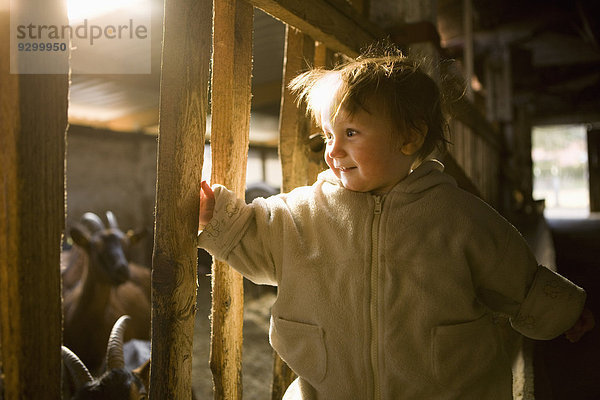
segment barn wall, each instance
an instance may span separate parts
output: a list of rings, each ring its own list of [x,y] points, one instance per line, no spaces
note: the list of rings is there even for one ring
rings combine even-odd
[[[144,134],[117,132],[78,125],[70,125],[67,134],[67,230],[71,223],[78,220],[85,212],[92,211],[103,217],[106,210],[114,211],[120,226],[122,230],[146,228],[150,234],[138,245],[133,248],[132,257],[134,261],[150,266],[152,250],[152,232],[154,221],[154,210],[156,179],[157,141],[156,136]],[[264,181],[278,189],[281,181],[281,172],[276,148],[262,147],[250,148],[248,158],[247,185],[258,182]],[[209,178],[211,169],[210,148],[206,146],[202,177]]]
[[[156,178],[156,158],[157,152],[155,136],[131,133],[121,133],[75,125],[71,125],[67,132],[67,201],[66,224],[67,228],[87,211],[95,212],[103,218],[106,211],[110,210],[114,212],[122,230],[146,228],[149,234],[139,245],[135,246],[131,255],[133,260],[150,266],[152,250],[152,236]]]

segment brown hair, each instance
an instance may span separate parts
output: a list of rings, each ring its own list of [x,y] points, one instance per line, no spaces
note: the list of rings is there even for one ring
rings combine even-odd
[[[332,70],[313,69],[299,75],[290,82],[289,88],[297,94],[298,102],[306,101],[307,111],[314,119],[317,125],[321,126],[321,112],[328,109],[333,120],[342,107],[350,114],[354,113],[359,107],[364,109],[368,102],[374,100],[380,104],[384,112],[400,129],[407,128],[417,129],[422,132],[424,123],[427,127],[425,140],[417,155],[417,159],[423,160],[435,150],[444,152],[446,148],[445,134],[447,130],[447,124],[442,111],[440,91],[435,81],[422,70],[419,63],[397,52],[387,50],[383,55],[364,55],[340,65]]]

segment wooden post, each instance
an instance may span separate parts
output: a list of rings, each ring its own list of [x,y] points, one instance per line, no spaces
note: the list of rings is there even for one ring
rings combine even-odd
[[[318,171],[306,171],[309,166],[309,152],[308,139],[311,133],[311,120],[305,116],[305,107],[297,107],[294,95],[286,88],[290,81],[301,72],[306,71],[308,67],[307,63],[314,63],[315,42],[305,34],[286,25],[286,38],[283,79],[282,96],[280,111],[280,129],[279,146],[280,160],[282,167],[282,191],[287,192],[298,186],[303,186],[315,182],[311,179]]]
[[[61,385],[61,306],[60,259],[61,234],[64,228],[64,183],[65,135],[67,124],[68,75],[21,75],[9,73],[9,10],[5,1],[0,4],[0,316],[0,331],[4,379],[4,399],[60,399]],[[66,6],[60,1],[47,9],[57,16],[56,20],[66,22]],[[65,51],[63,62],[67,72],[68,55]]]
[[[211,184],[219,183],[236,192],[239,197],[243,198],[245,187],[247,157],[248,153],[251,96],[252,45],[253,7],[243,0],[214,0],[214,13],[213,54],[211,145],[212,155],[212,171]],[[214,399],[242,399],[241,365],[242,359],[243,295],[243,280],[241,275],[222,262],[214,262],[212,273],[211,348],[210,363],[215,388]]]
[[[600,212],[600,129],[590,129],[587,133],[588,154],[589,166],[589,187],[590,209],[591,212]]]
[[[208,84],[210,59],[212,7],[210,0],[166,0],[165,5],[158,154],[156,206],[152,282],[152,356],[150,386],[150,399],[183,399],[191,397],[192,348],[197,284],[197,246],[198,204],[204,146],[204,138],[208,108]]]
[[[466,84],[466,92],[465,94],[467,99],[472,102],[474,100],[474,96],[471,82],[474,72],[474,54],[473,31],[473,15],[472,0],[463,0],[463,34],[464,46],[463,55],[464,73]]]
[[[286,30],[286,39],[284,65],[282,95],[280,114],[280,129],[279,146],[280,160],[282,167],[282,191],[287,192],[296,187],[311,184],[315,181],[317,175],[322,169],[320,161],[316,160],[311,153],[308,145],[312,127],[311,121],[305,114],[305,108],[296,106],[295,97],[287,88],[288,83],[301,72],[307,69],[307,63],[313,63],[315,56],[315,42],[308,36],[287,25]],[[278,355],[274,353],[274,366],[272,390],[272,400],[278,400],[282,398],[285,391],[294,378],[294,374]],[[323,61],[326,56],[322,55]]]

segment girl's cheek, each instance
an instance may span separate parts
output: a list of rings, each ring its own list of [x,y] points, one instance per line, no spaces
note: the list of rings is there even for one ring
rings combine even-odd
[[[337,178],[342,179],[341,175],[339,170],[335,168],[334,167],[333,159],[330,157],[329,156],[327,152],[325,152],[325,160],[327,164]]]
[[[329,154],[329,151],[326,149],[324,153],[324,158],[326,162],[326,163],[333,171],[333,161]]]

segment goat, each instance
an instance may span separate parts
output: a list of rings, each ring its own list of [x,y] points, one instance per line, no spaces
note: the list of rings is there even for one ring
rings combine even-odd
[[[138,240],[141,236],[136,234],[124,234],[118,227],[115,217],[111,211],[107,212],[108,229],[97,215],[90,213],[85,213],[80,222],[71,227],[70,234],[74,244],[68,255],[64,257],[65,266],[62,272],[63,280],[64,344],[79,356],[88,368],[95,372],[101,368],[106,344],[112,326],[119,316],[126,314],[131,316],[132,323],[125,335],[127,340],[134,338],[148,340],[150,336],[151,300],[150,293],[150,269],[128,262],[125,254],[131,244]]]
[[[106,371],[98,378],[94,378],[80,358],[66,346],[62,346],[62,356],[64,364],[68,372],[74,387],[69,384],[69,380],[65,375],[64,384],[65,395],[72,400],[106,400],[110,399],[117,400],[145,400],[147,396],[149,364],[149,360],[138,368],[131,371],[125,368],[123,345],[124,333],[130,320],[130,316],[124,315],[119,318],[113,326],[109,337],[106,352]]]
[[[124,314],[115,323],[110,334],[106,351],[106,370],[99,378],[94,378],[80,358],[67,347],[62,346],[62,353],[63,363],[69,373],[63,375],[63,400],[146,400],[150,382],[150,357],[135,369],[128,366],[126,361],[128,357],[127,350],[133,348],[128,346],[132,341],[123,344],[125,330],[131,318]],[[192,389],[191,400],[198,400]]]

